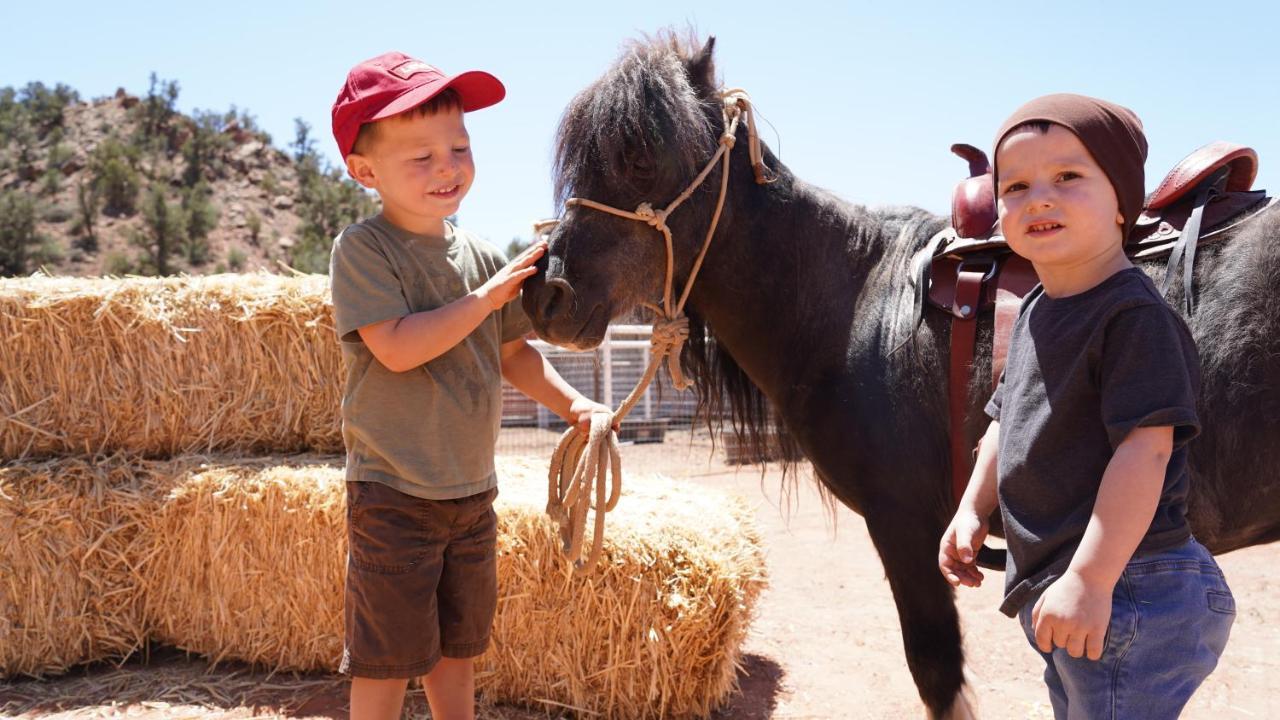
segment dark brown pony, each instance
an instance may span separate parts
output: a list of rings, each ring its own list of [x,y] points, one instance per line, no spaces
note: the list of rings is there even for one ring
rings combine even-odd
[[[740,126],[724,213],[687,307],[693,333],[681,359],[710,418],[725,418],[750,445],[774,427],[811,462],[825,490],[864,517],[895,597],[908,664],[930,717],[965,716],[961,631],[952,593],[935,566],[939,539],[955,508],[949,490],[947,383],[949,319],[931,312],[909,344],[913,311],[909,260],[948,220],[914,208],[871,209],[854,205],[799,180],[766,149],[765,160],[775,181],[757,185],[746,157],[746,130]],[[1191,521],[1196,534],[1214,553],[1280,539],[1280,310],[1280,211],[1275,208],[1233,231],[1236,237],[1202,248],[1197,261],[1198,305],[1190,322],[1203,362],[1202,435],[1191,450]],[[671,35],[631,45],[613,67],[571,102],[557,137],[556,191],[560,201],[572,195],[631,210],[646,201],[660,207],[680,193],[716,150],[722,122],[710,40],[701,50]],[[539,335],[552,342],[586,348],[599,342],[610,320],[661,296],[665,260],[662,236],[644,224],[575,205],[553,232],[539,274],[525,284],[523,303]],[[682,285],[709,224],[720,184],[720,169],[667,221],[675,236],[676,282]],[[990,369],[980,361],[975,369],[967,433],[976,439],[986,423],[980,410]],[[979,356],[990,356],[989,330],[979,335]]]

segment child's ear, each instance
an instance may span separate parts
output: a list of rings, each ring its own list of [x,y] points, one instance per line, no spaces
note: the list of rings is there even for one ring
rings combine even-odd
[[[369,161],[367,157],[356,153],[351,153],[346,156],[345,161],[347,171],[350,176],[363,186],[370,189],[375,189],[376,178],[374,174],[372,165]]]
[[[1116,224],[1122,226],[1124,225],[1124,218],[1123,214],[1118,212],[1116,218]]]

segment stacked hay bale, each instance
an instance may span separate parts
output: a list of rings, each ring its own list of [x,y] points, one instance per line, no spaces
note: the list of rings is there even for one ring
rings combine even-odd
[[[148,554],[147,524],[166,473],[154,463],[92,463],[79,458],[0,466],[0,677],[18,674],[38,676],[61,672],[73,665],[91,660],[128,655],[142,644],[146,636],[142,605],[143,581],[139,570]]]
[[[30,279],[0,283],[0,331],[17,338],[0,350],[5,375],[0,381],[0,445],[7,460],[0,468],[0,675],[55,673],[79,662],[128,655],[148,637],[219,660],[237,659],[277,669],[335,669],[341,653],[341,591],[346,552],[344,487],[339,456],[204,457],[185,453],[211,448],[242,453],[335,449],[340,368],[322,278],[250,277],[171,280],[85,281]],[[762,580],[763,559],[746,510],[717,493],[650,478],[630,480],[606,537],[605,564],[598,572],[576,576],[560,557],[558,536],[542,510],[546,488],[543,460],[499,459],[499,608],[492,648],[479,662],[478,689],[489,699],[633,718],[705,715],[732,690],[740,645]],[[23,460],[22,456],[102,448],[130,450],[110,456]]]
[[[73,454],[93,455],[123,451],[164,458],[192,452],[256,453],[342,450],[339,411],[342,368],[323,276],[282,277],[265,274],[127,280],[35,277],[3,280],[0,290],[0,410],[0,458]]]

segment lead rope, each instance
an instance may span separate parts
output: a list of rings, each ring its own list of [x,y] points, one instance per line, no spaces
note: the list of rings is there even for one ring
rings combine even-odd
[[[593,414],[587,435],[572,425],[561,437],[550,461],[547,514],[558,524],[565,554],[577,571],[594,568],[602,555],[605,515],[616,507],[621,491],[622,476],[620,451],[614,425],[620,425],[653,379],[665,357],[674,388],[682,392],[693,385],[680,370],[680,354],[689,334],[689,322],[682,311],[706,254],[720,217],[727,193],[730,159],[741,117],[747,117],[749,155],[756,182],[762,184],[772,181],[766,175],[749,96],[739,88],[721,92],[724,127],[716,152],[696,178],[668,207],[656,211],[645,201],[633,213],[583,198],[569,198],[565,207],[581,206],[646,223],[663,234],[666,250],[666,270],[662,306],[642,303],[657,314],[650,341],[650,357],[643,377],[615,412]],[[720,192],[711,223],[680,297],[673,306],[674,247],[672,235],[665,220],[704,182],[718,161],[722,164]],[[595,509],[592,546],[585,562],[581,559],[588,509]],[[535,233],[542,234],[558,221],[535,224]]]

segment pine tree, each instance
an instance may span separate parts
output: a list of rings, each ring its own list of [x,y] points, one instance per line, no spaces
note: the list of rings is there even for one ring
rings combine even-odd
[[[135,245],[144,251],[147,268],[159,276],[168,275],[171,269],[169,263],[170,256],[185,241],[187,221],[181,205],[170,205],[165,198],[163,191],[153,186],[148,189],[142,206],[143,228],[141,232],[136,232],[132,239]]]
[[[0,275],[21,275],[27,272],[33,249],[41,244],[41,239],[36,230],[36,219],[35,204],[30,196],[15,190],[0,191]]]
[[[81,233],[80,247],[86,251],[93,252],[98,249],[98,240],[96,234],[96,222],[101,203],[102,193],[98,182],[87,181],[83,177],[78,181],[76,196],[77,216],[76,231]]]
[[[91,158],[90,165],[94,182],[98,189],[104,202],[104,211],[111,215],[128,216],[136,212],[140,181],[135,165],[138,153],[137,149],[119,142],[115,137],[109,137],[98,145]]]
[[[207,183],[201,181],[183,194],[182,209],[185,221],[185,234],[184,249],[188,262],[194,265],[204,264],[209,258],[208,234],[217,226],[219,212],[211,199],[212,192]]]

